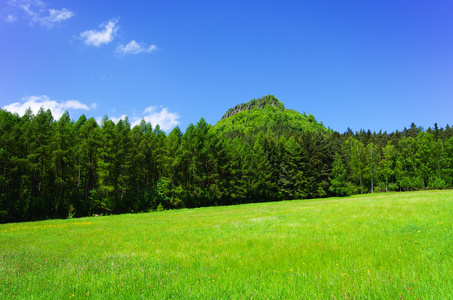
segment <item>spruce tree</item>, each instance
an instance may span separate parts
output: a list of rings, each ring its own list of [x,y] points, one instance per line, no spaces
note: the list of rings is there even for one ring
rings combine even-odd
[[[342,196],[346,195],[346,176],[347,178],[346,170],[344,167],[341,157],[338,153],[335,153],[335,156],[334,161],[332,165],[332,177],[330,180],[330,185],[329,190],[337,196]]]

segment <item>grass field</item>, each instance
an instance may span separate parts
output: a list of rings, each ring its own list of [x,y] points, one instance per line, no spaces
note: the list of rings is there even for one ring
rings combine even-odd
[[[453,299],[453,190],[370,195],[316,200],[291,201],[123,215],[0,225],[0,298],[43,299],[101,298],[162,299],[174,298],[217,299],[275,299],[288,298],[299,299]]]

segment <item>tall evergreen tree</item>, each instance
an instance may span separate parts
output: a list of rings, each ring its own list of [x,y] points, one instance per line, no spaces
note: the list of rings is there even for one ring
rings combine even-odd
[[[250,188],[253,199],[258,202],[269,200],[268,195],[268,191],[272,189],[273,186],[270,180],[272,175],[271,170],[271,166],[269,162],[266,154],[262,146],[264,136],[262,132],[260,132],[254,143],[252,151],[252,160],[249,168],[250,180],[251,184]]]
[[[396,154],[396,150],[394,146],[390,140],[382,150],[382,158],[380,163],[380,167],[381,175],[385,183],[385,188],[387,193],[388,191],[388,185],[390,181],[393,177],[395,172],[394,169]]]
[[[99,127],[94,118],[90,118],[84,122],[80,127],[79,136],[80,141],[76,150],[78,155],[78,176],[77,183],[78,189],[83,190],[83,202],[76,204],[76,210],[82,212],[82,215],[90,215],[92,212],[93,193],[97,194],[96,188],[97,182],[97,156],[100,138],[99,137],[100,134]]]
[[[116,180],[115,191],[115,206],[118,212],[128,212],[133,210],[131,198],[130,200],[128,193],[130,189],[130,178],[131,156],[132,156],[130,144],[130,124],[127,118],[124,120],[119,120],[113,130],[114,133],[115,153],[114,172]]]
[[[374,187],[376,175],[378,172],[379,163],[380,159],[380,155],[378,146],[371,142],[366,147],[366,169],[370,182],[370,190],[372,194],[374,191]]]
[[[335,156],[334,161],[332,165],[332,177],[330,180],[330,185],[329,190],[337,196],[342,196],[346,195],[346,176],[347,178],[346,170],[344,167],[341,157],[338,153],[335,153]]]
[[[42,218],[52,214],[54,210],[52,197],[46,197],[51,190],[50,186],[46,186],[48,183],[48,172],[51,149],[51,124],[53,120],[50,110],[45,111],[42,107],[38,112],[36,116],[31,116],[30,121],[27,127],[26,136],[26,141],[29,148],[27,157],[28,161],[30,184],[30,191],[28,209],[28,217],[30,220]]]
[[[182,166],[180,154],[180,149],[182,138],[182,133],[179,127],[175,127],[170,133],[167,137],[165,141],[165,153],[163,163],[163,175],[169,182],[169,194],[170,200],[172,207],[180,207],[182,204],[182,199],[181,199],[183,192],[183,179],[181,171]]]
[[[363,184],[363,176],[365,168],[365,148],[362,142],[359,141],[352,137],[350,137],[345,143],[346,150],[348,154],[349,166],[351,176],[354,181],[359,184],[361,193],[364,191]]]
[[[432,155],[433,146],[435,142],[432,134],[425,132],[419,133],[414,141],[417,146],[417,151],[415,155],[415,160],[418,166],[419,176],[423,183],[423,188],[426,188],[428,184],[430,174],[432,173],[432,170],[436,168],[434,158],[436,157]]]
[[[52,130],[53,134],[51,143],[50,166],[53,173],[54,183],[54,188],[50,187],[54,194],[55,198],[55,206],[56,213],[59,217],[63,217],[67,215],[70,209],[72,196],[71,191],[75,190],[75,178],[72,169],[75,155],[74,150],[75,144],[73,132],[73,126],[67,111],[61,117],[58,121],[53,123]]]
[[[100,141],[96,156],[97,160],[97,175],[96,173],[97,181],[97,192],[99,197],[94,199],[95,203],[92,203],[92,210],[97,213],[107,213],[112,211],[114,204],[114,199],[115,195],[114,193],[117,182],[115,171],[116,153],[117,149],[115,144],[114,131],[115,124],[105,116],[102,121],[101,129],[99,132]]]
[[[298,199],[302,199],[306,198],[308,194],[306,189],[307,183],[304,175],[305,169],[304,156],[303,149],[292,135],[288,140],[285,145],[285,149],[287,154],[287,165],[290,183],[291,185],[291,194],[293,198]]]

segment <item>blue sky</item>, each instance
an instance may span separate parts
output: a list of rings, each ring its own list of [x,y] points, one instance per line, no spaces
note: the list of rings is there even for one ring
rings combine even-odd
[[[401,130],[412,123],[427,128],[436,122],[442,127],[453,122],[453,1],[234,1],[135,1],[5,0],[0,3],[0,107],[22,114],[26,106],[50,108],[56,118],[66,109],[74,120],[82,114],[99,119],[106,115],[115,121],[126,115],[133,124],[144,118],[154,124],[159,123],[167,132],[177,125],[184,131],[190,123],[197,123],[201,116],[214,125],[231,106],[270,94],[276,95],[289,109],[313,114],[317,120],[337,131],[368,129],[388,131]]]

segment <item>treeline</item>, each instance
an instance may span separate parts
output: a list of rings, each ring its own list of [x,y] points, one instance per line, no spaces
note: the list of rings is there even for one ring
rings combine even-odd
[[[29,111],[22,117],[0,109],[0,222],[88,216],[95,214],[113,214],[154,210],[310,198],[360,193],[439,188],[448,188],[453,186],[453,130],[449,127],[424,130],[414,125],[402,132],[385,133],[357,132],[348,131],[343,134],[331,131],[315,132],[285,129],[281,131],[269,130],[252,134],[240,133],[224,135],[214,129],[202,119],[196,125],[190,124],[184,133],[177,127],[167,135],[156,126],[144,122],[132,128],[127,119],[115,124],[106,117],[100,125],[92,118],[81,117],[74,123],[66,112],[58,121],[54,120],[50,111],[41,109],[35,116]]]

